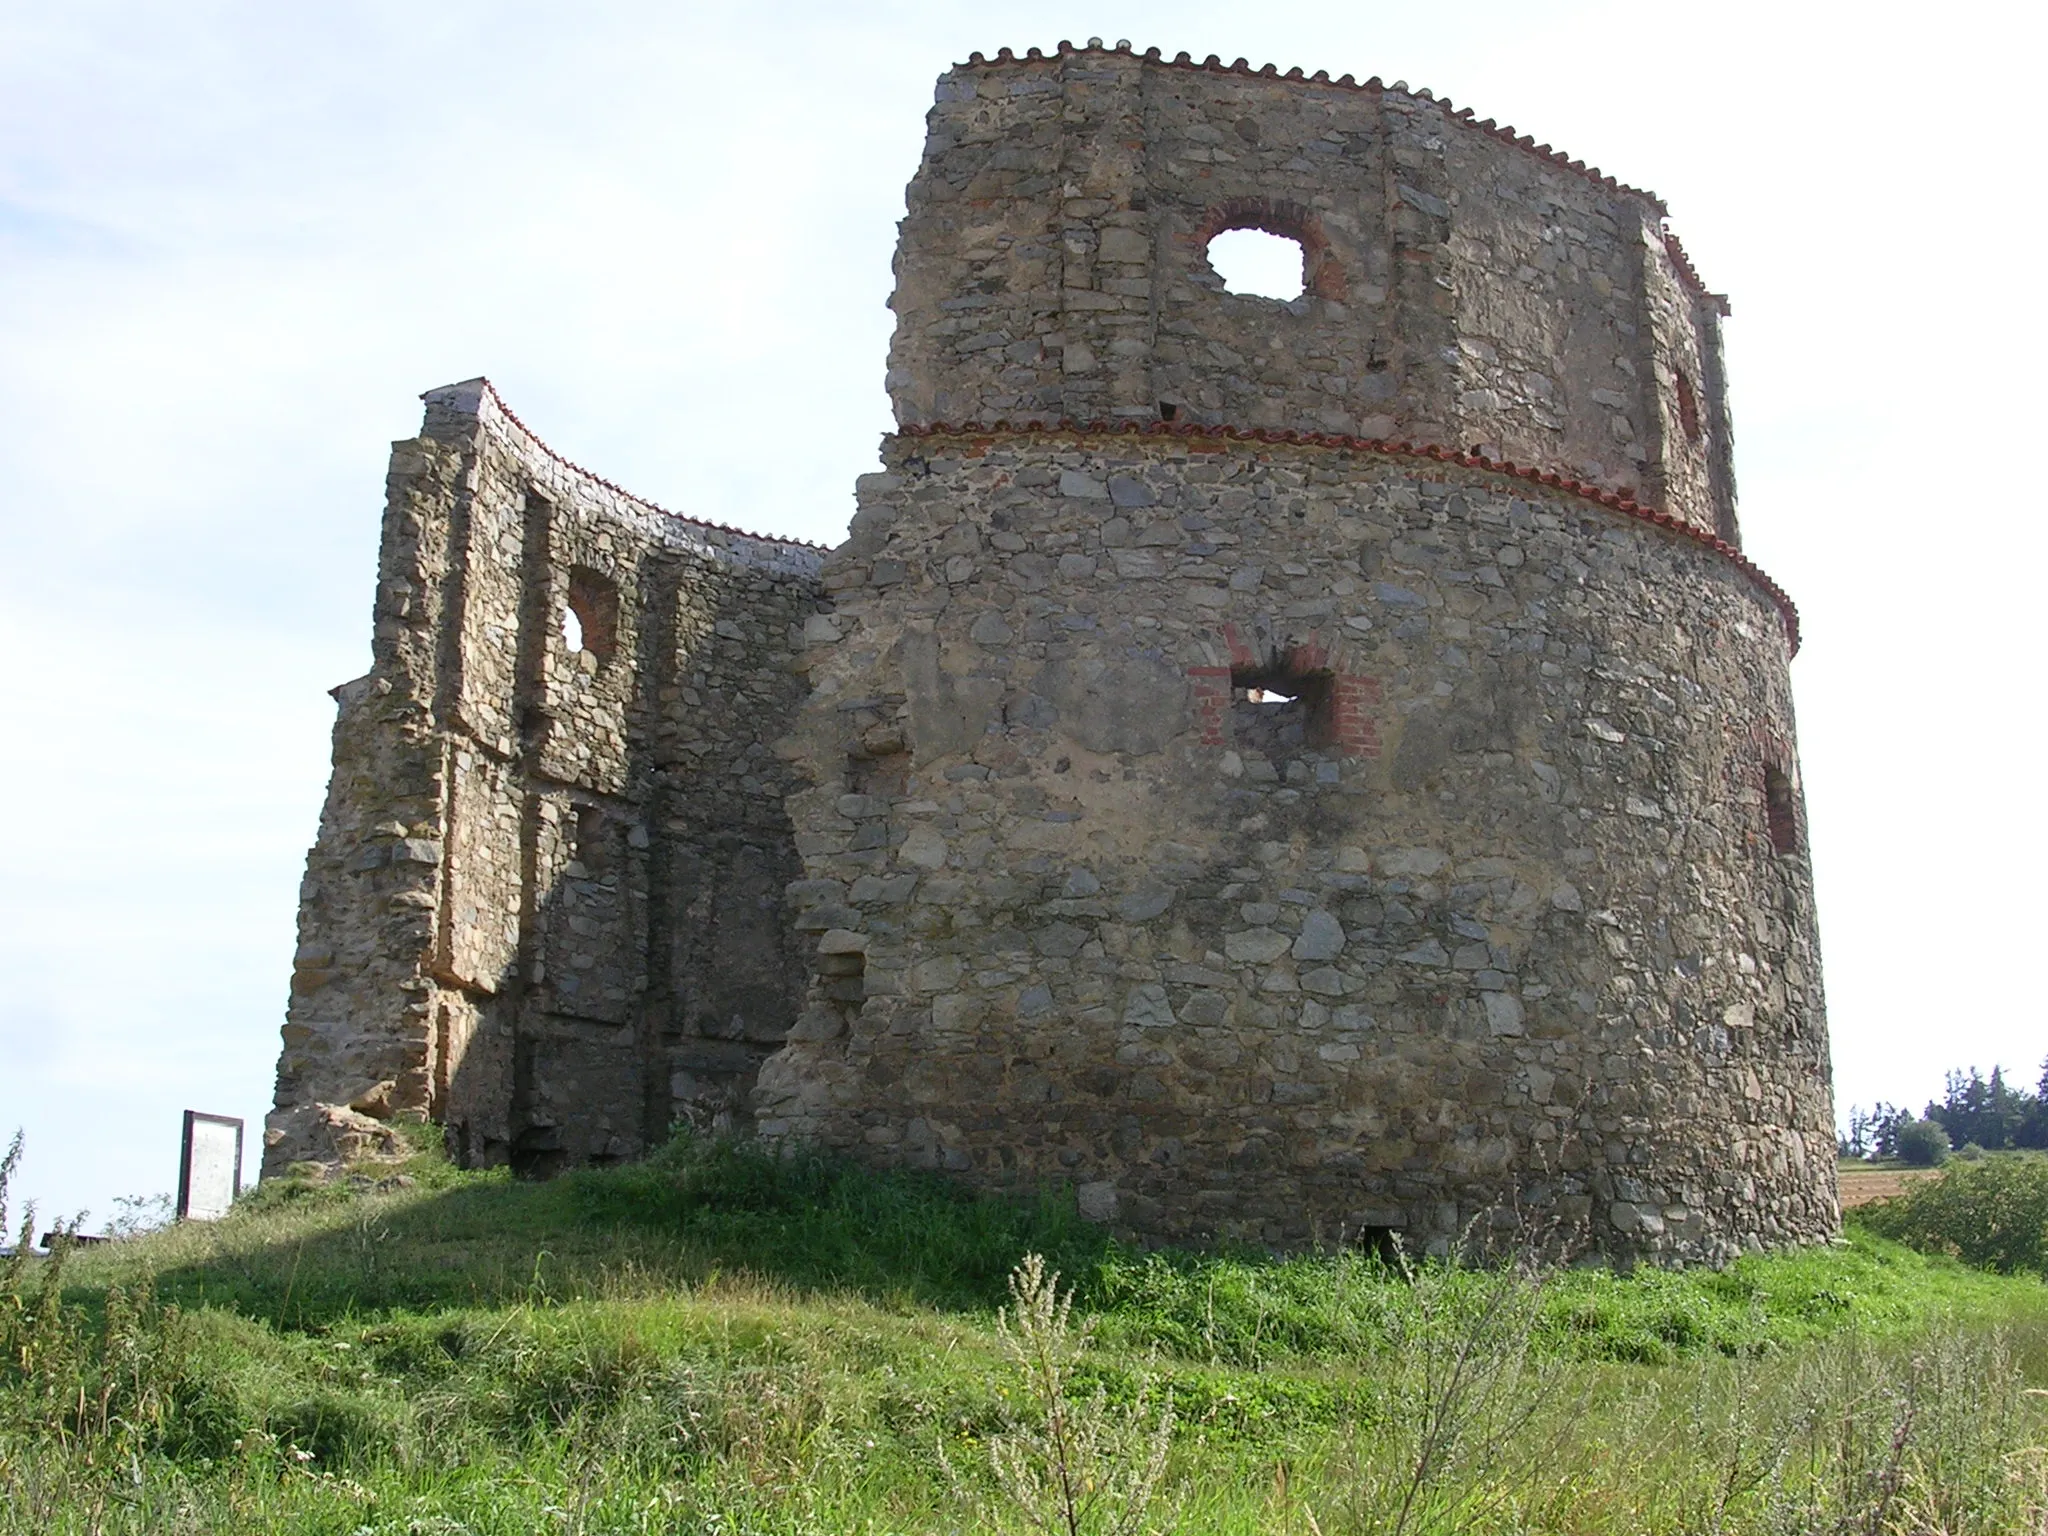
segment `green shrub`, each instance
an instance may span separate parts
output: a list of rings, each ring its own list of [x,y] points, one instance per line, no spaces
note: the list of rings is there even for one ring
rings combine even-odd
[[[1858,1220],[1877,1232],[1925,1252],[1953,1254],[1966,1262],[2003,1273],[2030,1271],[2048,1276],[2048,1158],[2014,1153],[1951,1166],[1939,1178],[1919,1183],[1901,1195],[1858,1211]]]
[[[1899,1127],[1896,1139],[1897,1153],[1903,1162],[1916,1167],[1939,1167],[1948,1159],[1950,1144],[1946,1131],[1939,1125],[1929,1120],[1912,1120]]]

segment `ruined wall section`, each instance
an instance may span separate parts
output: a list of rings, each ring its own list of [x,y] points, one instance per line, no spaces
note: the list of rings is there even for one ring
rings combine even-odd
[[[1646,330],[1642,311],[1646,264],[1662,257],[1657,208],[1644,196],[1609,192],[1576,173],[1484,133],[1446,130],[1441,108],[1411,101],[1403,114],[1418,173],[1438,190],[1420,218],[1436,217],[1444,235],[1442,270],[1456,292],[1454,393],[1458,404],[1456,444],[1495,458],[1559,469],[1583,481],[1642,498],[1710,528],[1713,521],[1688,497],[1650,496],[1663,449],[1652,374],[1660,347],[1670,341]]]
[[[1649,502],[1732,540],[1735,526],[1715,300],[1667,246],[1660,202],[1474,123],[1422,92],[1174,64],[1119,48],[962,65],[941,79],[899,246],[889,384],[899,424],[1117,419],[1306,430],[1441,445],[1545,469]],[[1204,256],[1209,239],[1229,227],[1260,227],[1302,242],[1307,290],[1292,304],[1228,293]]]
[[[1004,1185],[1071,1181],[1087,1214],[1153,1240],[1232,1238],[1289,1246],[1392,1228],[1440,1250],[1473,1218],[1556,1220],[1608,1252],[1718,1259],[1749,1245],[1824,1238],[1835,1226],[1829,1070],[1809,867],[1797,838],[1781,846],[1767,787],[1775,771],[1796,798],[1786,626],[1770,595],[1734,562],[1685,534],[1519,478],[1359,451],[1194,438],[1000,434],[896,438],[825,578],[837,602],[812,654],[813,690],[790,747],[817,776],[791,803],[806,876],[793,890],[815,971],[804,1018],[756,1091],[761,1130]],[[1294,704],[1255,703],[1248,683],[1294,690]]]
[[[998,83],[973,70],[941,76],[928,125],[923,164],[909,188],[894,261],[896,325],[885,380],[898,422],[1054,418],[1062,413],[1061,328],[1064,257],[1060,242],[1065,150],[1063,81],[1057,71],[1034,68]]]
[[[1644,328],[1653,341],[1652,366],[1646,385],[1652,408],[1645,417],[1656,449],[1650,456],[1651,472],[1645,479],[1645,498],[1658,504],[1701,509],[1691,519],[1737,548],[1741,542],[1733,464],[1733,445],[1720,322],[1726,311],[1726,302],[1701,292],[1685,275],[1685,259],[1674,243],[1645,246],[1643,282]]]
[[[547,1167],[634,1155],[679,1116],[729,1117],[794,1016],[797,999],[780,895],[798,867],[782,799],[787,771],[770,749],[802,689],[791,663],[816,600],[817,551],[675,518],[560,460],[528,433],[481,380],[429,393],[421,438],[395,446],[380,566],[373,670],[343,689],[330,796],[302,892],[300,945],[267,1164],[288,1163],[336,1105],[367,1116],[441,1119],[464,1162]]]
[[[395,445],[390,467],[373,624],[373,668],[369,674],[333,689],[339,708],[333,739],[334,772],[300,891],[299,930],[265,1168],[297,1148],[312,1105],[358,1103],[382,1113],[427,1101],[429,1072],[420,1046],[429,1032],[420,963],[433,945],[442,849],[442,745],[433,719],[434,627],[455,507],[466,491],[461,448],[424,438]]]

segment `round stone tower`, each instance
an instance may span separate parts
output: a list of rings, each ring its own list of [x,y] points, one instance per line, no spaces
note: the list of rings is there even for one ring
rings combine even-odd
[[[754,1093],[760,1129],[998,1184],[1073,1183],[1085,1213],[1150,1240],[1452,1244],[1472,1226],[1564,1231],[1610,1254],[1717,1260],[1748,1246],[1825,1238],[1836,1226],[1829,1064],[1787,668],[1798,637],[1791,602],[1740,553],[1715,297],[1664,228],[1660,201],[1418,90],[1090,46],[972,61],[942,77],[899,246],[889,386],[900,424],[823,579],[836,607],[809,622],[811,695],[782,751],[813,783],[789,801],[805,876],[790,889],[815,970],[803,1016]],[[1215,235],[1250,226],[1300,244],[1304,292],[1288,303],[1229,292],[1206,256]]]

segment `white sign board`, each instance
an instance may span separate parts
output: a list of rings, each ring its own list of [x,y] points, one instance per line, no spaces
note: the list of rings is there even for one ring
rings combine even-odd
[[[243,1120],[187,1110],[185,1116],[176,1214],[180,1219],[215,1220],[227,1214],[240,1188]]]

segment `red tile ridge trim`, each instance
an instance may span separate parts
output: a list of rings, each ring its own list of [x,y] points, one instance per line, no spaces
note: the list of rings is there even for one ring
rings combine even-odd
[[[1376,76],[1361,83],[1348,73],[1333,80],[1325,69],[1306,76],[1298,65],[1282,73],[1271,62],[1255,69],[1243,56],[1226,66],[1215,53],[1198,63],[1185,50],[1168,60],[1157,46],[1139,53],[1125,40],[1110,48],[1095,40],[1079,48],[1069,40],[1061,40],[1051,54],[1033,46],[1020,56],[1005,46],[992,59],[976,50],[960,68],[1047,61],[1065,56],[1095,53],[1132,57],[1169,68],[1330,86],[1381,95],[1393,89]],[[1613,192],[1643,199],[1655,210],[1667,248],[1675,247],[1675,238],[1661,228],[1669,210],[1663,199],[1653,192],[1624,183],[1590,165],[1491,119],[1478,120],[1472,108],[1457,109],[1452,101],[1425,88],[1403,89],[1403,94],[1436,105],[1449,121],[1469,126],[1581,176]],[[1727,313],[1725,297],[1711,293],[1681,250],[1673,250],[1674,262],[1684,283]]]
[[[898,426],[896,436],[907,438],[949,437],[986,440],[1001,436],[1133,436],[1221,439],[1229,441],[1317,447],[1450,464],[1534,483],[1586,500],[1684,537],[1728,560],[1774,604],[1782,619],[1792,654],[1797,654],[1801,639],[1799,613],[1791,596],[1736,546],[1671,514],[1566,475],[1434,445],[1306,431],[1181,423],[1063,419],[1055,421],[996,421],[992,423],[920,423]]]
[[[1663,245],[1682,282],[1704,300],[1723,318],[1732,313],[1728,296],[1711,292],[1706,286],[1676,234],[1666,228],[1661,231]]]
[[[731,525],[714,522],[673,511],[632,492],[576,463],[552,448],[515,414],[487,377],[478,380],[503,416],[549,459],[589,481],[659,515],[694,526],[765,543],[828,552],[830,547],[807,540],[766,535]]]

